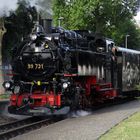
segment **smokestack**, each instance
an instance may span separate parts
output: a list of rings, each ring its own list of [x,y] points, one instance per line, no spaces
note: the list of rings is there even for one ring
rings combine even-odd
[[[52,33],[52,19],[42,19],[41,25],[42,25],[45,31],[45,32],[49,34],[50,33]]]

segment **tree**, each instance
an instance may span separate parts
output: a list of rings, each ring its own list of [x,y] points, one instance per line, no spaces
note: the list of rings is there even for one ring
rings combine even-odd
[[[34,21],[38,20],[37,19],[37,12],[35,7],[31,7],[28,1],[26,0],[18,0],[17,6],[18,4],[18,6],[16,10],[10,13],[11,14],[7,17],[5,17],[5,27],[7,31],[4,35],[3,37],[2,44],[2,59],[3,63],[10,63],[11,50],[14,46],[19,44],[23,38],[29,35],[32,30],[32,28],[34,25]]]
[[[53,0],[53,4],[54,18],[56,24],[56,20],[61,16],[64,16],[65,20],[64,25],[66,24],[70,26],[67,28],[81,28],[85,27],[90,28],[94,27],[96,32],[102,32],[109,24],[114,25],[120,21],[120,19],[126,20],[126,18],[132,18],[136,11],[138,6],[137,5],[137,1],[135,0],[127,1],[129,0],[89,0],[69,0],[69,2],[65,0]],[[82,23],[82,27],[81,25]]]
[[[130,43],[135,45],[137,41],[137,46],[139,45],[138,42],[139,35],[135,25],[133,21],[132,22],[133,17],[136,13],[139,7],[139,0],[89,0],[60,0],[53,0],[53,8],[55,24],[56,24],[59,17],[64,17],[64,22],[63,20],[62,26],[69,29],[86,29],[94,31],[96,33],[102,33],[102,34],[111,38],[114,38],[117,43],[118,44],[122,44],[125,36],[129,31],[129,35],[133,30],[133,39],[128,40],[133,42]],[[131,31],[128,30],[132,29],[131,30]]]
[[[109,37],[113,38],[115,42],[118,45],[122,45],[120,46],[125,47],[125,39],[126,35],[130,34],[129,35],[128,40],[128,48],[137,49],[139,49],[140,45],[140,29],[138,28],[137,27],[134,21],[130,20],[123,22],[119,25],[115,27],[116,26],[113,26],[106,31],[106,35]]]
[[[58,25],[58,19],[61,17],[65,18],[64,19],[63,23],[66,23],[64,24],[63,25],[63,26],[68,28],[70,22],[71,21],[67,22],[69,15],[70,11],[69,13],[71,5],[71,4],[66,3],[66,0],[53,0],[53,6],[52,7],[54,15],[53,16],[54,23],[57,27]]]

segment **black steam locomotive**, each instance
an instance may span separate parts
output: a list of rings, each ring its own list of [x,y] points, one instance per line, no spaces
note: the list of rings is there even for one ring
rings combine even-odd
[[[11,81],[5,81],[3,84],[6,90],[13,91],[10,100],[9,112],[15,114],[25,114],[29,115],[40,114],[44,115],[57,114],[64,114],[68,113],[70,109],[82,108],[86,108],[94,106],[95,102],[114,98],[120,96],[138,96],[138,92],[136,88],[140,81],[139,75],[140,69],[140,52],[115,46],[114,42],[110,39],[97,35],[90,31],[84,30],[76,30],[74,31],[66,30],[61,27],[51,27],[51,20],[42,20],[42,26],[37,24],[31,35],[21,42],[20,46],[16,46],[13,50],[12,63],[13,76]]]

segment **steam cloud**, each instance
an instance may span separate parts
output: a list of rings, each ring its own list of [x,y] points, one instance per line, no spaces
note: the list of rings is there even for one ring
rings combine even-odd
[[[17,6],[17,0],[0,0],[0,16],[7,15],[8,15],[10,10],[15,10]]]
[[[11,11],[13,11],[17,8],[17,4],[18,0],[0,0],[0,17],[2,17],[4,15],[9,15],[10,10]],[[38,6],[36,4],[37,0],[29,0],[29,1],[32,7],[33,6]]]
[[[68,117],[76,118],[79,117],[87,116],[93,113],[90,111],[81,110],[77,110],[75,111],[74,111],[69,114],[68,113]]]

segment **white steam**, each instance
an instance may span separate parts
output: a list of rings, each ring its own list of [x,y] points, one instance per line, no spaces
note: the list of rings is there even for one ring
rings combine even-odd
[[[17,4],[18,0],[0,0],[0,17],[4,16],[4,15],[8,16],[10,11],[14,11],[17,7]],[[26,0],[29,1],[30,5],[30,6],[34,6],[38,9],[36,10],[40,9],[40,8],[37,3],[39,1],[37,0]]]
[[[17,8],[17,0],[0,0],[0,16],[7,15],[9,15],[9,11],[14,10]]]
[[[87,116],[93,113],[90,111],[80,110],[76,110],[78,111],[74,111],[69,114],[68,117],[76,118],[79,117]]]

